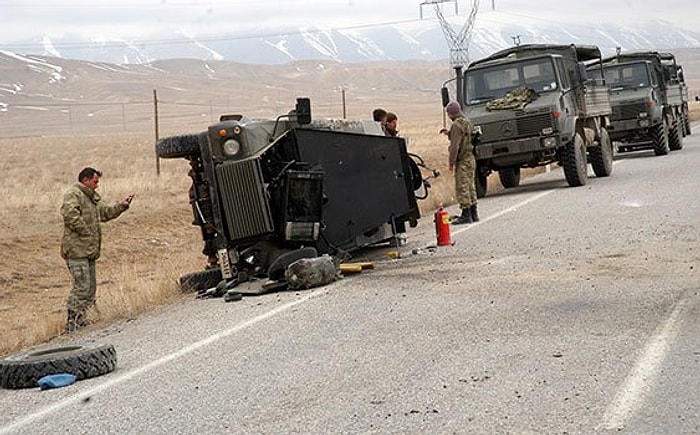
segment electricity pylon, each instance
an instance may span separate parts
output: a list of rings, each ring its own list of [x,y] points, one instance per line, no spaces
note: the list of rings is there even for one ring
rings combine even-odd
[[[455,15],[459,14],[457,0],[425,0],[420,4],[421,16],[422,17],[422,6],[433,5],[435,13],[441,25],[442,29],[450,50],[450,64],[455,72],[457,99],[463,105],[463,89],[462,68],[468,65],[469,61],[469,47],[476,17],[479,5],[479,0],[471,0],[471,10],[465,23],[458,34],[444,16],[441,5],[444,3],[455,2]],[[492,7],[495,7],[495,0],[492,0]]]

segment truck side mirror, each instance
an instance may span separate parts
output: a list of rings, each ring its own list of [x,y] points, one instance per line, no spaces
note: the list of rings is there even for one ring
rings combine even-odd
[[[303,125],[310,124],[312,119],[311,116],[311,107],[309,98],[297,98],[295,110],[296,116],[296,120],[298,124]]]
[[[441,90],[442,107],[446,107],[450,100],[449,93],[449,91],[447,87],[442,87]]]

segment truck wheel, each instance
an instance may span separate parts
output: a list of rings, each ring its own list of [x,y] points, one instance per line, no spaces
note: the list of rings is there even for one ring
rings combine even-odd
[[[478,174],[478,170],[475,176],[475,186],[476,194],[477,198],[482,198],[486,196],[487,190],[487,175]]]
[[[665,120],[660,124],[656,125],[652,130],[651,133],[652,142],[654,151],[656,156],[665,155],[669,153],[668,128]]]
[[[498,171],[499,179],[501,183],[504,188],[511,188],[518,187],[520,182],[520,174],[521,172],[520,167],[510,167]]]
[[[589,152],[591,164],[594,172],[597,177],[607,177],[612,173],[613,163],[613,146],[606,128],[601,128],[599,144],[598,146],[591,148],[590,152]]]
[[[565,145],[562,151],[562,161],[565,177],[568,183],[572,187],[576,187],[585,185],[587,181],[587,170],[586,151],[584,141],[580,134],[576,132],[574,139]]]
[[[0,387],[14,389],[21,388],[38,387],[37,381],[44,376],[52,374],[67,373],[75,375],[78,380],[94,377],[111,372],[116,368],[116,352],[113,346],[109,345],[92,343],[83,345],[72,345],[22,352],[12,355],[0,360]]]
[[[673,123],[673,125],[670,130],[669,135],[669,149],[674,151],[679,150],[683,148],[683,139],[681,130],[683,127],[681,124],[683,120],[678,120]]]
[[[685,114],[683,118],[683,128],[686,136],[690,136],[692,133],[690,122],[688,114]]]
[[[222,279],[221,269],[217,268],[213,268],[180,276],[180,285],[181,291],[186,293],[203,291],[216,286]]]
[[[188,134],[186,135],[172,136],[159,139],[155,144],[156,154],[159,158],[182,158],[197,155],[200,151],[198,134]]]

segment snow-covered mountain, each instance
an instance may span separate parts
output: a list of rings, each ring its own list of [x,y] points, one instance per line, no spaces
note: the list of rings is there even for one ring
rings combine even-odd
[[[60,39],[44,38],[40,41],[26,41],[26,45],[0,45],[0,49],[32,54],[119,64],[142,64],[168,58],[188,58],[206,60],[224,60],[254,64],[280,64],[297,60],[331,60],[341,62],[359,62],[393,60],[440,60],[449,58],[450,48],[436,19],[417,22],[338,30],[302,29],[274,30],[257,37],[229,35],[206,37],[196,37],[181,35],[158,35],[156,39],[138,42],[125,40],[99,41],[78,40],[75,35],[67,35]],[[658,21],[635,25],[569,23],[563,24],[503,16],[500,20],[481,21],[477,19],[469,52],[471,59],[477,59],[509,46],[518,40],[522,43],[562,43],[593,44],[599,46],[604,53],[613,54],[618,46],[624,50],[700,47],[700,33],[679,28],[668,22]],[[458,33],[463,23],[454,21],[454,28]],[[24,47],[32,49],[20,50],[15,47]]]

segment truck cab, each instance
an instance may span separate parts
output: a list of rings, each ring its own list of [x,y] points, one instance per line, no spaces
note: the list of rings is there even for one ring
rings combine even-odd
[[[612,146],[606,130],[610,116],[609,89],[604,80],[601,69],[597,74],[588,72],[583,62],[602,59],[598,47],[588,46],[532,44],[508,48],[483,59],[471,63],[464,73],[463,100],[464,112],[481,134],[474,151],[477,162],[477,195],[482,198],[486,193],[486,178],[493,171],[498,172],[501,183],[506,189],[519,185],[521,168],[532,168],[561,162],[568,183],[572,186],[585,185],[587,178],[586,166],[589,159],[597,176],[609,176],[612,170]]]

